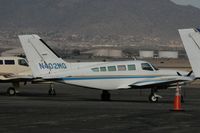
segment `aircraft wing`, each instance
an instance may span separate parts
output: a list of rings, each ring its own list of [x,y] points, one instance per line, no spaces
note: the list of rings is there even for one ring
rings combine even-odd
[[[137,87],[149,88],[150,87],[169,86],[174,86],[174,83],[181,82],[185,82],[194,80],[196,78],[193,76],[162,76],[164,77],[150,78],[149,78],[135,82],[131,84],[124,84],[118,87],[118,89],[130,89],[131,87],[135,88],[134,87],[138,88]],[[62,80],[62,78],[56,77],[57,78],[49,77],[39,77],[41,78],[37,77],[39,78],[34,79],[34,82],[40,82],[49,81],[54,82]]]
[[[0,73],[0,83],[3,82],[19,81],[29,81],[33,80],[33,76],[29,75],[16,75],[12,73]]]
[[[187,76],[167,76],[163,77],[147,79],[140,81],[134,83],[128,86],[135,87],[151,87],[166,86],[164,85],[169,86],[175,83],[180,82],[188,81],[192,81],[194,78]]]

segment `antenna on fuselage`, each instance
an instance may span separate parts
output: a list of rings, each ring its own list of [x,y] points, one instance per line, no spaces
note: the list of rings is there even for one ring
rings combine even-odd
[[[133,60],[137,60],[137,59],[134,55],[132,58]]]

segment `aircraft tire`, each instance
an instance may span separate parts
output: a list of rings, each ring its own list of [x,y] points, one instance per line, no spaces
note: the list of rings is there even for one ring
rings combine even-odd
[[[53,89],[54,90],[50,89],[49,88],[48,95],[51,96],[55,96],[56,95],[56,91]]]
[[[11,87],[10,86],[7,90],[7,94],[10,96],[12,96],[16,95],[16,91],[15,88]]]
[[[154,96],[156,95],[151,94],[149,97],[149,101],[151,102],[155,102],[153,103],[158,102],[158,97]]]
[[[52,89],[49,89],[48,94],[50,97],[52,94]]]
[[[110,101],[110,97],[111,97],[109,92],[105,90],[103,90],[101,96],[101,100],[104,101]]]
[[[56,91],[54,89],[52,92],[53,97],[54,96],[56,95]]]

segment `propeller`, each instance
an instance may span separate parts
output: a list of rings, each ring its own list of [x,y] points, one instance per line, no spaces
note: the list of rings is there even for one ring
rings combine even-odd
[[[178,76],[182,76],[178,71],[177,74]]]
[[[194,71],[190,71],[187,75],[188,76],[190,76],[193,72]]]
[[[185,76],[189,77],[193,72],[194,71],[191,71]],[[178,76],[184,76],[178,72],[177,73]]]

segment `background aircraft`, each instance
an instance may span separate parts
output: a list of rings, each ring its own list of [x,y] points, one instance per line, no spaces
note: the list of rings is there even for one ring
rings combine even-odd
[[[6,91],[9,96],[12,96],[16,94],[16,92],[20,87],[20,83],[24,83],[24,85],[28,82],[30,82],[36,84],[42,83],[43,84],[50,84],[50,88],[52,88],[52,85],[50,81],[49,82],[40,80],[33,78],[31,69],[30,68],[26,59],[25,58],[17,57],[0,57],[0,83],[12,83],[12,86],[6,89],[8,90]],[[49,95],[56,95],[56,93],[54,89],[50,89],[48,92]]]
[[[31,70],[29,67],[28,63],[27,63],[26,59],[19,57],[0,57],[0,83],[12,83],[12,87],[9,87],[7,90],[8,95],[15,95],[16,93],[16,89],[19,88],[20,84],[20,82],[24,82],[25,83],[29,81],[32,81],[33,78]]]
[[[165,89],[169,87],[175,87],[177,82],[189,81],[194,80],[190,73],[184,71],[168,70],[160,70],[158,69],[148,62],[142,61],[138,61],[130,60],[132,61],[98,62],[94,62],[72,63],[66,62],[59,57],[38,35],[20,35],[19,38],[28,60],[30,66],[32,70],[33,76],[35,79],[69,84],[79,86],[90,88],[98,89],[102,90],[101,100],[110,100],[110,95],[109,91],[114,90],[123,89],[146,88],[152,89],[148,100],[156,102],[160,96],[155,93],[158,89]]]

